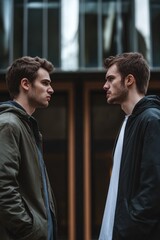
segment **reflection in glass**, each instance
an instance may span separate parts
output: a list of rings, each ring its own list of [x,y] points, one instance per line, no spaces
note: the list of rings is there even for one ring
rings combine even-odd
[[[158,25],[160,18],[160,5],[159,0],[143,0],[145,1],[134,0],[78,0],[0,0],[0,69],[5,69],[12,60],[23,55],[27,55],[45,57],[52,61],[56,67],[67,71],[90,68],[103,70],[103,59],[111,55],[116,55],[117,53],[129,51],[138,51],[142,53],[149,62],[151,66],[159,67],[160,63],[160,57],[158,53],[160,38]]]
[[[80,49],[80,57],[81,57],[80,61],[80,65],[84,67],[97,67],[98,63],[98,50],[97,52],[98,46],[98,17],[97,13],[98,5],[95,1],[88,1],[84,3],[82,2],[80,6],[81,22],[82,25],[80,29],[80,39],[81,43],[80,45],[82,49]]]
[[[103,59],[110,55],[114,55],[123,51],[131,51],[133,43],[132,41],[134,30],[131,37],[130,30],[133,25],[134,17],[132,9],[134,4],[130,1],[124,1],[120,0],[114,1],[95,1],[87,0],[80,2],[80,39],[80,66],[83,67],[89,67],[87,68],[96,67],[103,68]]]
[[[78,34],[79,14],[78,16],[79,10],[79,0],[61,0],[61,66],[62,70],[77,70],[78,68]]]
[[[21,57],[23,54],[23,26],[24,20],[23,4],[21,0],[16,0],[14,6],[14,34],[13,49],[13,53],[14,59]],[[27,29],[26,30],[27,32]]]
[[[85,15],[85,67],[96,67],[98,64],[98,52],[97,50],[98,44],[97,25],[98,24],[97,19],[97,15],[95,11],[96,9],[96,5],[93,12],[87,12]]]
[[[29,8],[28,15],[28,44],[28,55],[33,56],[37,56],[42,57],[42,22],[43,18],[42,17],[42,9],[37,8]]]
[[[12,20],[12,2],[9,1],[11,0],[8,0],[4,1],[0,1],[0,68],[2,69],[7,67],[9,63],[9,56],[10,52],[9,51],[11,35],[12,23],[11,18]]]
[[[149,15],[149,0],[143,0],[143,2],[141,1],[135,0],[135,26],[137,31],[138,43],[138,48],[139,52],[141,52],[148,61],[151,62],[150,55],[151,57],[150,40],[150,32]],[[142,20],[143,18],[143,22]],[[145,21],[145,25],[144,23]]]
[[[160,4],[159,0],[151,0],[150,3],[151,11],[150,9],[151,19],[151,29],[152,47],[152,51],[153,57],[152,55],[153,62],[153,66],[158,67],[160,67],[160,35],[159,27],[160,17]]]
[[[130,33],[131,25],[133,20],[132,16],[133,16],[131,9],[132,9],[132,2],[130,1],[122,1],[118,0],[120,1],[104,1],[103,4],[102,17],[103,47],[103,54],[104,58],[110,55],[114,55],[125,51],[131,51],[132,46],[131,45],[131,40]],[[133,38],[134,31],[132,32],[132,36]]]
[[[59,7],[54,7],[56,8],[49,8],[48,11],[48,59],[53,63],[56,68],[60,67],[60,35],[59,18],[60,11]]]

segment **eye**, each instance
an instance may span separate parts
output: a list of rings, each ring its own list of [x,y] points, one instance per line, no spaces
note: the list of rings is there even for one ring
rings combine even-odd
[[[107,79],[108,82],[112,82],[114,80],[114,76],[109,76]]]
[[[45,86],[49,86],[50,84],[50,82],[48,81],[42,81],[42,84]]]

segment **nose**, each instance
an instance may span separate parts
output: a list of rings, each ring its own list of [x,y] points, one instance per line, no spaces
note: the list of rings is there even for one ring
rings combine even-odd
[[[106,82],[103,87],[103,90],[107,91],[109,89],[109,85],[107,81]]]
[[[50,94],[53,94],[54,92],[53,87],[52,89],[51,84],[48,90],[49,95]]]

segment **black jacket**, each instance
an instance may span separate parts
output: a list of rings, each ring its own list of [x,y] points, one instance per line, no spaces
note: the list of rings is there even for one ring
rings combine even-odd
[[[37,130],[37,137],[33,134],[36,127],[36,121],[24,111],[16,107],[9,104],[2,104],[0,107],[0,240],[47,240],[47,221],[46,210],[44,202],[44,191],[42,181],[42,177],[38,159],[37,144],[36,142],[38,138],[41,145],[41,136]],[[52,192],[49,181],[47,179],[49,197],[50,203],[50,207],[53,213],[53,217],[55,230],[54,235],[56,230],[55,208],[54,205]],[[57,239],[55,235],[53,240]],[[33,122],[35,123],[33,128]]]
[[[146,96],[137,103],[130,117],[129,116],[125,131],[121,164],[120,171],[118,192],[114,226],[113,233],[113,240],[160,240],[160,98],[156,96]]]

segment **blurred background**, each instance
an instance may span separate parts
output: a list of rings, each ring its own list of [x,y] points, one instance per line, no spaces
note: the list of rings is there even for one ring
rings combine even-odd
[[[115,139],[124,116],[118,105],[111,106],[107,104],[103,87],[105,80],[104,59],[109,56],[128,51],[137,51],[142,53],[149,63],[151,70],[151,79],[148,94],[160,94],[160,33],[159,29],[160,19],[160,0],[155,0],[0,0],[0,102],[9,99],[5,83],[5,75],[6,69],[14,59],[25,55],[45,57],[55,65],[55,72],[51,75],[54,92],[49,108],[39,110],[34,114],[38,122],[43,135],[44,147],[44,157],[57,203],[58,229],[59,236],[57,240],[97,240],[103,215],[112,165],[112,151]]]

